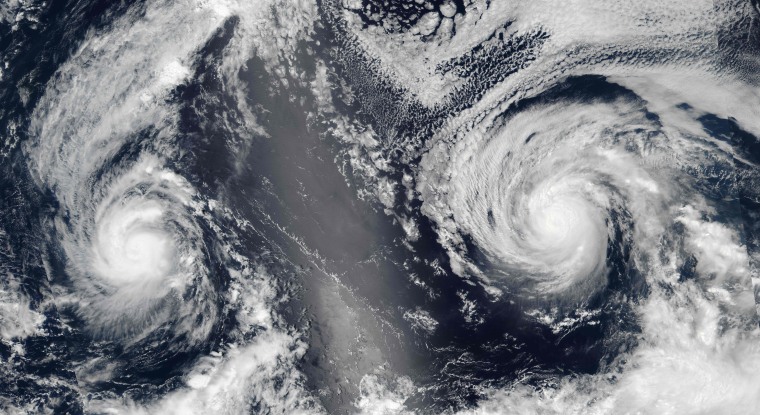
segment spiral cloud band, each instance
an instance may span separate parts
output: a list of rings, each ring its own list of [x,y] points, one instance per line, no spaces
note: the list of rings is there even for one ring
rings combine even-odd
[[[630,150],[658,152],[668,157],[667,143],[652,140],[656,127],[627,102],[607,103],[599,102],[579,105],[541,105],[510,118],[486,139],[475,133],[458,142],[457,160],[449,167],[453,188],[445,191],[447,204],[451,205],[451,217],[484,253],[486,261],[497,270],[498,279],[506,280],[535,294],[586,296],[606,286],[608,251],[621,248],[612,245],[616,232],[628,235],[634,232],[630,222],[636,223],[637,236],[652,238],[647,234],[663,203],[660,187]],[[641,131],[627,136],[611,132],[623,130],[620,125],[636,125]],[[435,211],[431,204],[429,215],[444,215]],[[438,166],[431,166],[431,170],[439,171]],[[620,113],[628,113],[621,121]]]
[[[35,185],[52,196],[54,214],[42,220],[50,250],[46,263],[50,286],[47,301],[84,346],[71,349],[79,362],[68,370],[75,374],[75,389],[90,394],[71,410],[92,413],[241,413],[256,405],[272,413],[292,413],[313,406],[311,397],[301,386],[301,375],[292,363],[304,353],[303,346],[273,308],[281,299],[277,281],[255,257],[265,251],[243,250],[242,230],[252,225],[218,200],[225,190],[221,185],[216,195],[193,170],[204,141],[180,145],[190,135],[182,123],[181,90],[187,90],[208,43],[234,23],[236,28],[228,49],[218,50],[220,60],[205,69],[226,80],[225,91],[241,101],[224,109],[241,128],[233,132],[248,137],[257,125],[243,96],[247,87],[237,77],[254,51],[266,58],[287,54],[288,47],[271,48],[255,32],[266,29],[272,8],[266,5],[219,1],[161,2],[111,9],[107,25],[88,30],[70,56],[54,73],[36,103],[29,121],[28,138],[22,149]],[[280,38],[303,30],[297,17],[292,24],[277,28]],[[229,151],[243,153],[247,142],[230,143]],[[162,395],[150,395],[150,390],[163,391]],[[285,6],[281,13],[296,12]]]
[[[67,252],[77,292],[85,293],[81,312],[100,330],[121,330],[137,334],[143,325],[158,325],[179,316],[180,321],[175,323],[202,339],[210,328],[210,324],[195,327],[182,319],[214,319],[215,309],[200,301],[183,301],[179,299],[191,286],[201,298],[213,298],[209,271],[204,262],[209,253],[203,243],[204,237],[195,217],[198,206],[193,200],[192,190],[182,178],[171,172],[160,170],[154,160],[139,163],[127,172],[101,188],[109,190],[97,203],[93,218],[88,218],[71,234],[64,233],[64,248]],[[60,224],[62,231],[67,232],[66,225]]]
[[[608,306],[592,300],[595,295],[615,299],[616,307],[629,300],[639,316],[641,331],[638,350],[616,362],[608,370],[620,373],[620,383],[590,376],[567,381],[558,387],[543,389],[544,399],[520,387],[510,392],[494,391],[493,406],[532,413],[726,413],[760,404],[752,371],[738,376],[741,367],[755,367],[758,362],[754,272],[756,254],[748,252],[741,227],[723,219],[738,208],[740,199],[756,199],[757,163],[747,149],[711,135],[717,127],[757,132],[757,119],[741,108],[730,114],[716,108],[722,100],[759,101],[756,91],[750,96],[719,81],[701,79],[700,93],[688,82],[666,77],[572,78],[491,118],[487,126],[458,133],[453,144],[443,139],[424,156],[418,189],[424,202],[423,212],[437,221],[441,238],[461,276],[479,276],[490,286],[525,299],[526,313],[560,331],[565,318]],[[707,393],[701,401],[689,402],[690,391],[724,388],[722,394]],[[738,360],[724,367],[722,363],[731,356]],[[596,96],[593,90],[617,91]],[[580,97],[563,91],[577,91],[582,84]]]
[[[759,102],[757,45],[739,39],[757,39],[757,6],[751,2],[590,2],[464,2],[464,8],[441,6],[439,15],[407,24],[402,13],[376,18],[395,30],[366,29],[373,16],[355,8],[338,19],[350,33],[345,42],[363,51],[386,84],[378,83],[376,91],[387,91],[402,108],[388,116],[388,108],[369,96],[362,101],[375,117],[373,128],[381,145],[345,127],[341,137],[368,155],[353,162],[382,202],[388,199],[387,189],[397,185],[406,207],[394,211],[412,246],[424,236],[428,220],[451,265],[451,271],[471,284],[480,284],[487,295],[479,302],[459,292],[465,323],[493,331],[510,323],[487,325],[491,304],[505,302],[520,310],[514,319],[531,321],[558,337],[542,340],[559,344],[581,330],[601,332],[609,352],[592,371],[569,369],[571,376],[525,374],[522,380],[484,380],[476,394],[486,398],[464,413],[687,413],[737,413],[760,406],[755,369],[760,361],[757,345],[757,229],[752,211],[758,199],[757,112]],[[419,132],[412,127],[420,120],[436,119],[445,117],[432,131]],[[433,288],[435,280],[414,277],[412,283]],[[349,79],[367,80],[360,70],[350,71]],[[403,177],[390,185],[374,176]],[[572,360],[569,350],[557,347],[567,363]],[[356,81],[358,95],[372,89]],[[487,367],[500,361],[475,360]],[[346,53],[345,62],[362,59]],[[386,149],[387,160],[375,155]],[[430,288],[430,298],[441,292]]]

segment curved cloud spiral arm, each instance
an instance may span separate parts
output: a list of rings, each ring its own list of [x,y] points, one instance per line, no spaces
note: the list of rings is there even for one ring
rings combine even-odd
[[[170,16],[149,7],[142,16],[139,10],[130,11],[115,22],[111,32],[100,36],[90,36],[75,55],[61,67],[36,108],[31,121],[31,140],[26,147],[31,167],[42,187],[53,190],[61,206],[61,214],[56,220],[56,227],[71,279],[71,294],[64,297],[87,322],[93,334],[139,341],[146,329],[175,323],[178,335],[188,335],[195,319],[201,323],[190,337],[201,341],[209,334],[216,314],[207,262],[209,253],[200,223],[210,218],[204,217],[192,186],[185,179],[163,168],[164,161],[150,153],[163,153],[167,158],[176,152],[171,143],[177,120],[176,110],[169,100],[171,91],[186,80],[191,71],[185,64],[199,45],[208,37],[224,17],[211,8],[199,9],[190,14],[170,13],[176,28],[166,33],[167,43],[153,44],[152,30]],[[132,153],[145,153],[137,161],[127,161]],[[155,137],[149,145],[142,139],[146,137]],[[158,46],[160,53],[148,54]],[[208,303],[200,299],[209,295]]]
[[[720,218],[735,209],[737,197],[756,197],[756,161],[739,146],[730,146],[708,133],[705,121],[719,116],[711,115],[715,97],[727,97],[731,90],[703,81],[701,97],[687,84],[668,80],[669,96],[654,92],[661,80],[654,78],[648,83],[635,78],[626,82],[632,89],[617,87],[616,97],[573,97],[551,90],[497,117],[480,129],[462,131],[453,141],[441,140],[426,153],[418,187],[424,201],[422,211],[437,222],[440,241],[447,247],[455,269],[462,275],[479,277],[487,284],[535,301],[527,303],[529,315],[546,316],[545,312],[533,313],[529,307],[547,311],[559,303],[581,310],[616,277],[607,267],[611,254],[628,252],[628,269],[644,278],[648,295],[633,300],[641,329],[638,348],[614,362],[622,381],[608,385],[602,375],[566,380],[559,386],[531,391],[521,385],[511,392],[494,391],[494,402],[511,408],[552,413],[580,413],[592,400],[597,413],[612,413],[645,407],[657,411],[672,406],[697,409],[683,399],[690,390],[732,384],[724,396],[711,394],[702,404],[711,410],[758,406],[756,388],[745,386],[754,373],[734,379],[738,366],[755,367],[760,361],[757,347],[757,322],[752,285],[752,258],[741,241],[741,229]],[[759,125],[741,108],[731,122],[753,132]],[[565,82],[586,82],[586,91],[594,91],[599,78],[579,78]],[[740,366],[721,364],[730,356],[740,356]],[[646,379],[664,379],[652,389]],[[540,320],[554,326],[556,316]],[[688,271],[689,258],[694,258],[695,268]]]
[[[497,285],[504,284],[532,296],[555,297],[568,296],[571,302],[582,302],[606,286],[608,250],[620,249],[614,240],[616,232],[635,235],[634,244],[646,246],[657,240],[658,221],[665,213],[670,178],[674,175],[665,168],[653,175],[642,163],[644,151],[648,157],[671,157],[673,151],[656,123],[648,119],[642,105],[624,100],[609,102],[537,104],[505,119],[503,123],[486,132],[463,133],[450,164],[443,166],[436,163],[435,147],[423,162],[424,173],[419,187],[424,201],[423,211],[444,223],[442,238],[451,240],[454,262],[460,273],[474,272],[490,279]],[[493,272],[482,272],[459,247],[463,236],[470,236]],[[434,178],[438,171],[445,171],[446,182]]]
[[[254,55],[271,62],[292,52],[292,40],[306,35],[308,7],[284,5],[279,12],[292,18],[272,31],[272,3],[190,0],[154,2],[132,6],[102,29],[89,31],[72,57],[58,68],[33,111],[24,150],[38,187],[55,195],[58,206],[50,238],[66,272],[53,285],[55,305],[79,315],[84,338],[117,349],[111,356],[108,349],[92,347],[92,359],[76,369],[80,389],[93,393],[85,405],[88,411],[154,413],[244,412],[256,404],[276,414],[316,407],[293,363],[304,354],[304,346],[274,312],[279,296],[276,278],[255,263],[256,252],[242,254],[240,232],[250,226],[238,213],[205,193],[204,184],[184,170],[193,164],[193,154],[178,144],[183,140],[179,94],[200,67],[224,79],[224,91],[208,92],[230,94],[235,104],[230,109],[242,124],[240,142],[257,126],[245,98],[247,85],[240,77],[241,71]],[[126,383],[163,365],[177,365],[175,358],[192,369],[183,378],[171,367],[164,394],[149,402],[128,394],[116,395],[107,382],[127,378]],[[232,35],[214,62],[203,62],[206,45],[226,30]],[[224,337],[216,330],[226,323]],[[228,398],[224,403],[217,400],[222,393]],[[213,349],[212,358],[201,356]]]
[[[206,259],[210,254],[204,244],[204,236],[198,222],[209,219],[198,215],[200,208],[188,183],[180,177],[159,167],[158,160],[146,158],[109,182],[107,178],[97,186],[107,191],[94,200],[93,216],[85,219],[74,228],[62,221],[58,223],[77,295],[81,297],[79,311],[100,334],[113,336],[138,334],[146,327],[173,321],[195,338],[203,339],[210,329],[216,314],[213,306],[215,296]],[[190,321],[181,324],[182,319],[197,320],[207,322],[194,328]],[[187,301],[188,290],[192,290],[196,300]]]

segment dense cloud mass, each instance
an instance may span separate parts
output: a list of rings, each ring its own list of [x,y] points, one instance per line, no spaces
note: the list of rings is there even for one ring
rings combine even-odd
[[[760,6],[753,0],[677,1],[335,0],[203,0],[112,2],[96,0],[10,1],[0,5],[0,369],[0,408],[4,413],[173,414],[731,414],[760,412],[760,276]]]

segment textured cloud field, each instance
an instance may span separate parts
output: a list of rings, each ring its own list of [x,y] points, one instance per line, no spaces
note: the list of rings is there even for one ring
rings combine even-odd
[[[2,167],[0,215],[0,368],[3,374],[0,408],[9,413],[224,413],[734,414],[760,411],[760,330],[757,312],[760,181],[760,9],[754,1],[544,1],[418,0],[396,4],[370,0],[283,1],[185,0],[112,4],[71,0],[63,6],[15,1],[0,6]]]

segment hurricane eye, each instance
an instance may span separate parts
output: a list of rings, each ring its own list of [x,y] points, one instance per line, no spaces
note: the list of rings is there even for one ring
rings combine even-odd
[[[179,236],[164,228],[161,223],[164,213],[160,207],[149,203],[143,204],[138,201],[108,212],[96,222],[96,237],[93,241],[93,265],[100,277],[118,284],[136,284],[145,283],[168,276],[177,264],[175,240]]]

